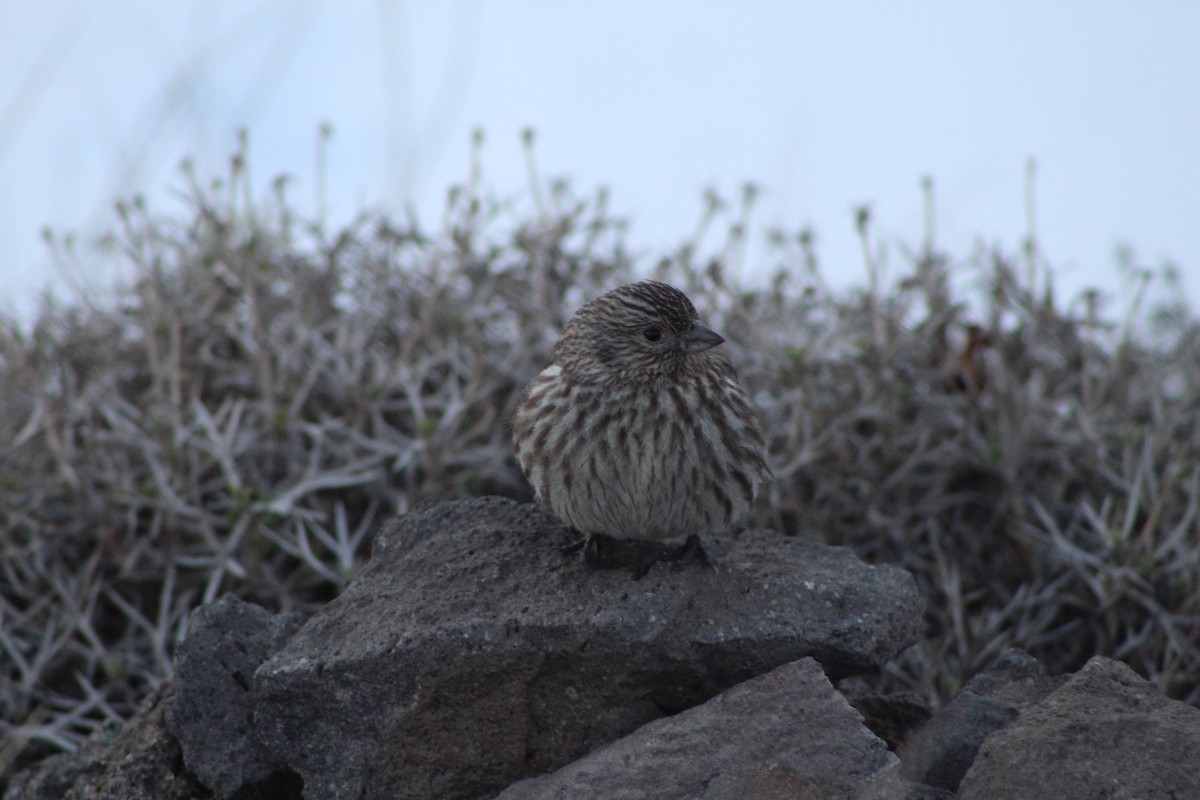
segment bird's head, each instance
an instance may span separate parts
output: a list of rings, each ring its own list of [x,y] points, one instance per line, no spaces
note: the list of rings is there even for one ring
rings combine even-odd
[[[589,302],[579,309],[568,323],[555,349],[554,362],[578,374],[613,375],[628,372],[633,379],[644,380],[676,372],[685,367],[689,358],[709,350],[726,340],[700,323],[694,306],[682,292],[664,283],[647,279],[615,289]]]

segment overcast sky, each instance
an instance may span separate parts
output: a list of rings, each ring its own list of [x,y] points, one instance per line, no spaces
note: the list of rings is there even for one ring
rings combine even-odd
[[[94,235],[112,226],[112,199],[140,191],[165,210],[187,154],[211,177],[223,170],[239,127],[250,129],[250,165],[261,192],[279,172],[296,176],[292,197],[312,210],[318,125],[329,121],[336,131],[328,151],[330,212],[338,220],[363,207],[414,207],[432,224],[449,185],[465,177],[471,130],[487,131],[484,166],[491,186],[508,195],[526,187],[519,131],[536,128],[538,165],[546,175],[571,177],[579,190],[609,186],[614,210],[632,219],[633,244],[648,254],[675,245],[694,227],[708,185],[733,196],[747,179],[763,187],[758,222],[815,229],[823,264],[834,277],[862,274],[851,209],[870,202],[884,242],[917,241],[922,232],[921,176],[936,180],[939,239],[961,254],[977,240],[1018,246],[1026,231],[1025,163],[1037,159],[1037,227],[1044,253],[1070,290],[1092,282],[1116,292],[1114,248],[1128,242],[1146,267],[1172,260],[1182,269],[1191,300],[1200,299],[1200,2],[665,2],[360,2],[53,0],[0,4],[0,277],[4,309],[22,308],[51,275],[41,227]]]

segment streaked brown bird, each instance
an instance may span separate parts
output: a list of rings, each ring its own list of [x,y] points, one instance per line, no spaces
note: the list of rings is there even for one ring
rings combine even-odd
[[[552,361],[525,390],[513,424],[517,460],[537,495],[559,518],[594,541],[596,536],[657,542],[687,537],[687,545],[674,553],[696,552],[703,557],[698,537],[727,532],[748,514],[762,483],[770,478],[762,429],[727,357],[715,348],[726,340],[700,323],[694,306],[682,292],[664,283],[648,280],[615,289],[582,306],[568,323],[554,349]]]

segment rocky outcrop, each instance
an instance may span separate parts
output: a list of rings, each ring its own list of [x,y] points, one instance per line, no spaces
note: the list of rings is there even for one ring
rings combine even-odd
[[[959,787],[959,800],[1090,800],[1095,797],[1116,800],[1176,800],[1200,797],[1200,709],[1169,699],[1123,664],[1097,656],[1045,699],[1021,713],[1012,723],[987,737]]]
[[[651,722],[626,737],[598,749],[553,774],[516,783],[500,794],[498,800],[611,800],[735,800],[777,798],[859,798],[870,796],[904,797],[896,773],[897,760],[884,743],[864,727],[859,716],[829,682],[819,664],[808,658],[780,666],[766,675],[741,683],[703,704],[670,717]]]
[[[307,798],[446,798],[487,796],[524,777],[553,770],[658,718],[698,705],[729,687],[806,656],[814,656],[834,677],[879,666],[917,637],[923,605],[909,574],[895,568],[867,566],[849,552],[763,531],[751,531],[729,542],[707,542],[714,566],[658,564],[638,580],[625,570],[589,570],[567,547],[578,537],[540,506],[490,499],[441,504],[407,515],[379,534],[371,561],[346,592],[315,616],[256,676],[258,733],[276,756],[304,778]]]
[[[179,744],[165,732],[163,720],[164,708],[173,690],[167,685],[153,692],[142,704],[137,714],[118,731],[101,730],[94,734],[77,753],[61,755],[41,762],[17,777],[5,794],[5,800],[206,800],[212,796],[198,780],[184,769]]]
[[[1019,651],[1008,651],[914,733],[911,725],[929,712],[917,697],[852,692],[853,707],[829,682],[884,663],[918,633],[922,604],[908,576],[897,569],[864,565],[848,552],[759,531],[707,545],[714,565],[658,563],[647,571],[589,570],[569,551],[573,535],[539,507],[493,499],[428,506],[392,523],[379,535],[372,559],[347,591],[305,623],[228,598],[195,612],[173,681],[154,693],[124,728],[96,732],[78,752],[46,759],[12,781],[5,800],[208,800],[314,800],[318,798],[698,798],[708,800],[851,797],[863,800],[934,800],[988,798],[1200,798],[1200,711],[1165,697],[1123,665],[1099,658],[1070,678],[1048,678],[1036,661]],[[868,710],[887,743],[866,728],[855,707]]]
[[[1065,681],[1066,677],[1047,677],[1037,660],[1020,650],[1009,649],[986,669],[972,678],[950,703],[906,741],[899,751],[903,762],[902,773],[912,780],[956,792],[960,781],[970,767],[982,742],[989,734],[1013,721],[1022,710],[1039,702]]]
[[[245,790],[298,781],[259,741],[253,721],[253,677],[256,669],[297,631],[304,620],[298,615],[272,615],[260,607],[229,597],[199,609],[192,617],[189,634],[175,657],[175,690],[166,706],[166,728],[179,742],[187,767],[220,798]]]
[[[275,761],[259,742],[253,728],[251,689],[254,670],[298,629],[302,619],[295,615],[271,615],[261,607],[228,597],[198,609],[191,619],[189,636],[177,652],[175,678],[145,699],[139,713],[118,731],[101,730],[91,736],[77,752],[48,758],[18,777],[4,797],[8,800],[202,800],[217,797],[245,800],[300,800],[302,784],[297,775]]]

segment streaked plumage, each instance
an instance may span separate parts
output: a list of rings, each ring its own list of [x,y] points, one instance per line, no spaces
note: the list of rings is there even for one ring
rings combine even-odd
[[[691,301],[677,289],[656,281],[642,281],[612,291],[582,306],[565,327],[550,364],[526,389],[513,424],[518,462],[539,497],[562,520],[583,533],[653,541],[724,532],[740,522],[750,510],[761,484],[769,478],[763,434],[750,404],[725,354],[713,349],[725,340],[700,324]]]

